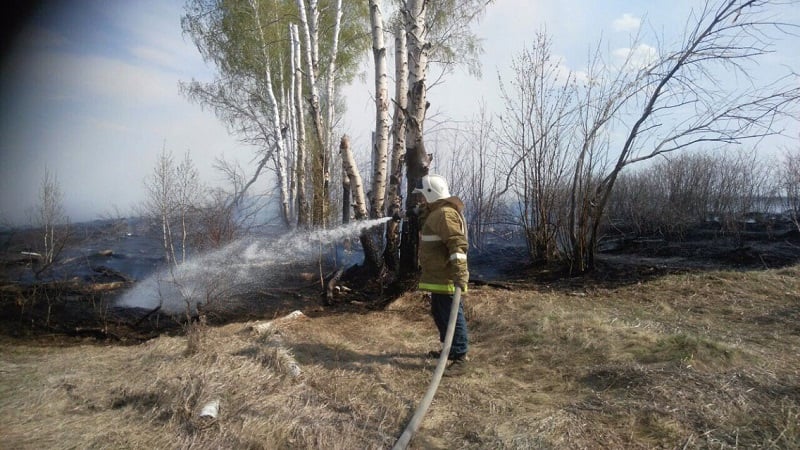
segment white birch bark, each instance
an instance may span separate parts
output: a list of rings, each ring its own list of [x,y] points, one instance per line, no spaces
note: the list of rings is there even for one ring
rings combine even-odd
[[[330,57],[330,61],[327,72],[326,88],[327,94],[327,103],[326,126],[327,132],[326,141],[326,149],[330,149],[333,144],[333,132],[335,116],[335,83],[336,61],[338,53],[339,35],[340,35],[342,15],[342,0],[337,0],[336,3],[333,39]]]
[[[395,31],[395,97],[394,120],[392,133],[393,137],[391,164],[391,173],[387,197],[391,208],[399,213],[400,207],[400,183],[402,179],[402,172],[403,158],[405,154],[406,122],[405,114],[408,103],[408,65],[406,31],[402,26],[396,26]]]
[[[408,51],[409,77],[408,109],[407,140],[407,148],[418,148],[422,141],[423,128],[427,105],[427,95],[426,80],[428,65],[429,44],[427,40],[428,31],[426,25],[426,0],[407,0],[405,9]]]
[[[308,26],[310,35],[313,39],[309,40],[311,55],[311,61],[313,61],[313,69],[316,75],[319,73],[319,42],[318,38],[319,26],[318,27],[319,18],[318,0],[309,0]]]
[[[350,187],[353,198],[353,206],[356,220],[362,220],[367,218],[367,212],[365,199],[362,179],[361,177],[349,144],[349,137],[345,135],[341,138],[340,145],[340,150],[344,172],[348,177],[350,181]]]
[[[284,76],[283,58],[279,58],[279,76],[278,89],[280,89],[280,99],[278,104],[280,115],[279,119],[280,129],[280,138],[283,142],[284,154],[283,158],[286,176],[288,215],[292,223],[295,216],[294,178],[291,169],[293,165],[294,143],[290,118],[291,101],[287,92],[286,83]]]
[[[297,143],[294,104],[294,71],[290,67],[290,72],[288,85],[283,91],[282,98],[282,103],[285,108],[285,116],[284,127],[286,131],[287,155],[287,170],[289,178],[289,195],[291,216],[295,221],[298,215],[297,200],[297,182],[296,173],[294,169],[296,163],[297,151]]]
[[[264,89],[266,92],[267,106],[271,120],[275,149],[273,155],[277,174],[280,193],[281,211],[284,222],[288,227],[291,227],[288,193],[287,176],[287,171],[284,160],[284,149],[280,121],[280,115],[277,101],[274,92],[271,70],[269,64],[269,57],[267,50],[265,37],[258,9],[258,0],[250,0],[250,4],[253,11],[255,22],[257,28],[260,46],[263,58],[264,72]]]
[[[315,211],[319,211],[321,217],[315,219],[322,224],[327,214],[325,208],[329,179],[327,151],[325,144],[325,133],[323,128],[319,92],[317,81],[318,69],[318,37],[317,30],[318,12],[316,0],[309,0],[310,14],[307,14],[304,0],[297,0],[299,16],[304,35],[306,59],[306,67],[305,71],[310,93],[309,103],[316,137],[320,146],[318,160],[321,173],[313,175],[322,178],[314,183],[321,183],[321,186],[315,186]]]
[[[302,94],[302,70],[299,31],[296,24],[290,24],[290,31],[293,80],[293,100],[295,115],[294,122],[295,126],[296,148],[296,161],[297,209],[297,222],[299,227],[306,227],[308,223],[308,204],[306,196],[306,142],[303,99]]]
[[[384,216],[384,201],[386,189],[387,164],[389,132],[390,128],[388,83],[386,49],[384,41],[384,33],[383,20],[378,0],[369,0],[370,18],[372,29],[373,52],[375,67],[375,77],[376,131],[373,152],[373,163],[372,202],[370,210],[371,217],[376,218]]]

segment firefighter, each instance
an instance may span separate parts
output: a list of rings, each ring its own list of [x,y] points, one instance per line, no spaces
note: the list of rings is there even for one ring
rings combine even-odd
[[[430,174],[422,177],[421,182],[413,192],[421,195],[423,199],[419,214],[421,229],[419,249],[419,262],[421,269],[419,289],[431,293],[431,312],[439,333],[440,342],[444,342],[456,286],[461,288],[462,293],[466,293],[469,276],[467,260],[468,239],[466,222],[463,215],[464,203],[457,197],[450,195],[446,180],[440,175]],[[454,336],[448,359],[452,361],[445,375],[459,375],[466,371],[468,344],[468,333],[462,302],[459,306]],[[428,356],[439,358],[440,351],[430,351]]]

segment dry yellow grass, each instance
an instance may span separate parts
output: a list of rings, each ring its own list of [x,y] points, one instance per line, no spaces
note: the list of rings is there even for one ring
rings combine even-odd
[[[513,291],[473,288],[465,299],[471,335],[470,372],[459,378],[445,378],[411,448],[800,448],[800,267],[777,270],[750,272],[709,272],[667,276],[639,284],[610,288],[586,284],[580,289],[555,286],[518,286]],[[137,346],[78,345],[57,347],[5,340],[0,351],[0,448],[388,448],[400,434],[428,384],[436,362],[423,356],[438,345],[424,298],[415,292],[399,299],[383,312],[337,314],[283,321],[270,330],[257,331],[248,323],[207,328],[187,352],[188,337],[162,337]],[[220,414],[216,421],[198,417],[202,406],[212,400],[220,400]]]

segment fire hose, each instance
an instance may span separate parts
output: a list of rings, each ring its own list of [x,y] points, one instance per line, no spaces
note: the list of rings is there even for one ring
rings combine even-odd
[[[404,431],[393,447],[393,450],[405,450],[416,432],[419,428],[437,390],[447,364],[449,354],[454,334],[459,308],[461,297],[461,288],[456,286],[451,308],[445,339],[433,377],[425,394]]]

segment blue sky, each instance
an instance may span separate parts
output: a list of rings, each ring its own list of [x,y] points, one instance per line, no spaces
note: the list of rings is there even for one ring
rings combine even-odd
[[[211,182],[218,175],[210,168],[217,155],[232,159],[249,153],[212,114],[189,102],[179,93],[178,83],[196,78],[207,79],[211,75],[192,43],[181,35],[180,23],[183,3],[158,1],[81,0],[74,2],[43,3],[16,38],[12,51],[3,55],[0,126],[0,218],[17,223],[27,223],[45,167],[56,174],[63,190],[65,207],[72,221],[90,220],[119,210],[124,215],[143,197],[143,180],[150,172],[163,146],[179,156],[188,150],[204,177]]]
[[[207,80],[212,76],[193,44],[180,33],[183,1],[147,0],[79,0],[43,2],[3,55],[0,84],[0,222],[27,223],[45,167],[59,177],[67,212],[73,222],[91,220],[118,210],[125,215],[144,195],[143,180],[150,172],[163,145],[178,157],[188,150],[205,181],[212,184],[220,180],[211,165],[218,156],[248,164],[254,151],[238,142],[212,114],[187,101],[178,91],[178,81]],[[491,106],[498,95],[497,73],[506,73],[512,58],[542,25],[553,36],[554,50],[568,69],[580,70],[590,49],[602,35],[610,53],[625,48],[640,25],[663,36],[668,41],[676,36],[695,1],[579,0],[540,1],[520,0],[497,0],[475,29],[484,40],[483,76],[480,80],[458,72],[429,93],[433,109],[455,120],[465,120],[477,112],[480,98]],[[345,88],[348,111],[341,130],[351,135],[355,146],[365,146],[374,114],[370,100],[372,80]],[[781,43],[766,70],[785,70],[786,64],[800,71],[800,54],[797,39]],[[371,58],[364,56],[363,71],[372,74]]]

